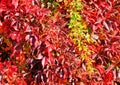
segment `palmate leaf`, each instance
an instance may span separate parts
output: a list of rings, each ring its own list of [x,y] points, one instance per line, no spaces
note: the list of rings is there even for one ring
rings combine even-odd
[[[118,46],[119,46],[118,43],[119,43],[119,39],[116,38],[119,36],[120,36],[119,29],[119,22],[118,24],[119,18],[118,19],[119,13],[118,14],[119,9],[115,7],[119,1],[110,0],[108,1],[92,1],[94,0],[87,2],[89,1],[84,0],[84,4],[85,3],[84,5],[83,3],[84,7],[82,11],[82,14],[81,14],[86,20],[86,21],[90,28],[91,27],[93,31],[93,35],[92,36],[93,40],[97,43],[97,48],[99,48],[95,50],[97,50],[95,54],[96,55],[96,59],[95,60],[98,65],[97,61],[98,63],[99,61],[99,64],[103,67],[105,67],[107,73],[106,74],[104,74],[105,78],[103,78],[104,81],[106,85],[108,84],[108,82],[111,84],[114,82],[112,81],[118,78],[113,79],[113,76],[116,76],[114,75],[113,74],[113,69],[115,70],[118,64],[116,64],[120,61],[118,56],[120,56],[119,52],[118,51],[120,50],[116,49],[116,46],[117,45]],[[108,77],[110,77],[105,80],[106,76]],[[110,66],[109,68],[108,64],[109,62]],[[103,70],[103,74],[104,72],[105,73],[105,70]],[[109,74],[111,76],[108,76]],[[114,44],[116,43],[116,45],[115,45]],[[113,36],[115,37],[112,37]],[[108,72],[108,75],[107,74]]]
[[[88,70],[90,71],[88,72],[93,72],[92,64],[93,62],[91,58],[90,57],[91,51],[88,47],[87,45],[89,42],[89,44],[91,43],[90,34],[90,33],[86,25],[84,20],[82,18],[80,14],[80,10],[82,7],[82,5],[80,1],[78,0],[73,0],[73,3],[72,1],[70,5],[73,7],[70,9],[70,19],[69,28],[72,28],[71,31],[70,35],[73,39],[74,43],[78,45],[79,51],[82,51],[80,57],[82,60],[82,61],[86,61],[87,69]],[[80,8],[77,8],[78,7]]]
[[[120,37],[119,24],[119,0],[106,0],[108,1],[100,0],[42,0],[0,0],[0,36],[0,49],[0,84],[3,85],[9,84],[24,85],[51,84],[49,85],[60,84],[78,84],[82,85],[82,84],[86,85],[105,84],[105,85],[110,84],[114,84],[114,80],[118,82],[119,78],[119,72],[118,72],[120,61],[120,50],[119,41]]]
[[[1,11],[2,13],[0,17],[3,18],[1,28],[4,29],[0,32],[9,39],[10,39],[11,45],[9,50],[12,52],[9,54],[10,58],[9,62],[10,61],[16,66],[18,70],[16,73],[17,75],[18,71],[21,76],[25,75],[24,76],[24,78],[20,79],[13,80],[13,84],[17,84],[20,82],[16,82],[16,80],[20,80],[25,81],[28,85],[37,84],[43,83],[43,84],[52,82],[52,84],[58,83],[62,84],[67,83],[72,83],[76,82],[75,78],[77,78],[76,74],[77,70],[76,69],[80,66],[75,67],[75,60],[76,62],[75,55],[78,59],[77,60],[80,65],[80,60],[77,56],[78,54],[76,53],[77,48],[75,49],[76,46],[73,43],[72,39],[68,36],[69,30],[67,27],[68,20],[67,20],[66,16],[64,16],[66,12],[62,11],[65,10],[65,11],[67,10],[63,8],[64,6],[59,5],[56,11],[52,13],[51,12],[51,11],[45,8],[41,8],[40,5],[36,4],[36,1],[30,0],[19,0],[19,3],[17,0],[15,1],[10,2],[14,8],[13,10],[7,8],[7,7]],[[7,84],[11,83],[9,80]],[[74,76],[75,74],[75,77],[71,77]],[[74,80],[74,82],[71,81]]]
[[[12,0],[12,3],[16,9],[18,6],[19,0]]]

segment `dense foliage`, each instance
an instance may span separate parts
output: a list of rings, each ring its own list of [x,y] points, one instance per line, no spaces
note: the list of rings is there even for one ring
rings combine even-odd
[[[120,61],[120,0],[0,0],[0,85],[7,85],[5,84],[12,85],[116,85],[120,83],[120,67],[119,69]]]

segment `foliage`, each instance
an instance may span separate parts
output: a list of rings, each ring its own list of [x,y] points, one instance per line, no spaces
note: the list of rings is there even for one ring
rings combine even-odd
[[[118,0],[109,0],[105,1],[103,0],[99,0],[93,1],[95,0],[88,1],[90,0],[84,0],[84,7],[82,11],[82,15],[87,23],[86,24],[91,28],[93,33],[92,34],[91,36],[94,40],[96,44],[96,47],[94,47],[96,51],[97,52],[93,55],[96,62],[95,62],[95,68],[97,68],[101,74],[101,75],[105,75],[104,76],[103,80],[106,82],[112,83],[114,79],[114,81],[118,81],[119,78],[117,74],[119,74],[118,69],[119,71],[119,64],[120,60],[119,59],[120,53],[120,49],[119,45],[120,41],[120,11],[119,7],[120,1]],[[100,65],[100,67],[102,68],[101,71],[99,67],[96,67],[96,65]],[[110,78],[110,81],[109,79],[107,80],[106,78]],[[108,83],[104,84],[107,85],[107,84]],[[114,75],[112,74],[115,73]],[[97,49],[98,48],[100,49]],[[116,70],[116,73],[115,72]]]
[[[73,84],[80,85],[114,85],[116,81],[118,84],[119,80],[120,48],[119,44],[120,42],[120,18],[119,0],[106,0],[108,1],[100,0],[42,0],[0,0],[0,84],[3,85],[9,84],[10,85],[69,85]]]
[[[77,53],[76,52],[76,47],[73,43],[71,38],[68,36],[69,30],[67,27],[67,21],[62,12],[58,11],[62,10],[59,6],[56,11],[52,13],[51,12],[51,11],[45,8],[40,7],[41,4],[39,4],[35,2],[33,4],[32,0],[25,1],[20,0],[19,2],[14,2],[19,4],[16,6],[9,2],[9,3],[12,8],[10,9],[6,6],[1,7],[1,28],[0,26],[1,32],[0,30],[1,35],[8,41],[4,43],[6,43],[11,42],[8,45],[9,49],[7,50],[10,51],[8,55],[9,59],[5,59],[5,63],[9,61],[9,62],[13,63],[13,66],[15,66],[17,70],[15,70],[17,77],[19,72],[22,77],[23,75],[22,80],[26,82],[25,85],[42,84],[58,84],[73,83],[77,82],[76,76],[77,68],[78,68],[80,64],[80,60]],[[7,78],[5,83],[11,84],[10,83],[12,82],[8,79]],[[11,83],[15,84],[16,79]],[[2,4],[6,1],[2,0],[1,3]],[[9,77],[10,73],[6,75]],[[3,72],[1,75],[4,76]],[[10,69],[12,68],[10,65]],[[6,9],[2,8],[5,7]],[[78,66],[75,65],[78,64]],[[1,69],[3,69],[2,66]],[[4,82],[1,83],[4,84]]]
[[[93,50],[89,49],[90,43],[91,45],[93,41],[92,41],[90,37],[91,33],[89,28],[86,26],[85,22],[82,18],[80,14],[80,10],[82,9],[82,2],[79,0],[72,0],[74,1],[70,3],[70,7],[71,5],[69,12],[70,10],[70,19],[69,28],[71,28],[71,32],[70,35],[73,39],[74,43],[76,43],[78,46],[80,52],[81,50],[81,53],[80,58],[81,58],[84,63],[85,61],[85,66],[87,69],[87,70],[89,73],[94,72],[94,68],[92,66],[93,60],[91,58],[92,51]]]

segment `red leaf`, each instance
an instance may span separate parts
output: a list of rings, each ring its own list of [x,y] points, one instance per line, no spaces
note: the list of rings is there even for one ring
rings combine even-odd
[[[13,32],[15,33],[12,33],[8,36],[12,37],[10,38],[14,40],[17,38],[17,33]]]
[[[106,71],[106,74],[112,70],[115,66],[116,65],[111,64]]]
[[[42,59],[44,57],[40,54],[42,53],[39,53],[37,59]]]
[[[91,82],[90,85],[101,85],[97,82]]]
[[[46,8],[42,8],[40,9],[42,14],[45,15],[47,15],[51,13],[50,10],[44,9]]]
[[[16,9],[18,5],[18,1],[20,0],[12,0],[12,4],[13,4]]]
[[[104,78],[104,82],[107,82],[105,83],[113,81],[114,78],[113,73],[111,70],[110,72],[106,73],[108,74],[105,74]]]
[[[42,66],[45,67],[46,63],[47,65],[48,60],[44,57],[42,60]]]
[[[11,0],[1,0],[0,3],[0,12],[4,10],[13,10],[14,8],[12,4],[11,5]]]
[[[103,74],[105,71],[103,65],[97,65],[95,68],[101,73],[99,74]]]

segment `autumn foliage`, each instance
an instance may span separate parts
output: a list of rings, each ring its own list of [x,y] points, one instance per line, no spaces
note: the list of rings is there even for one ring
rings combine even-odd
[[[0,85],[7,85],[5,84],[12,85],[118,85],[120,82],[120,67],[119,69],[120,62],[120,0],[0,0]]]

